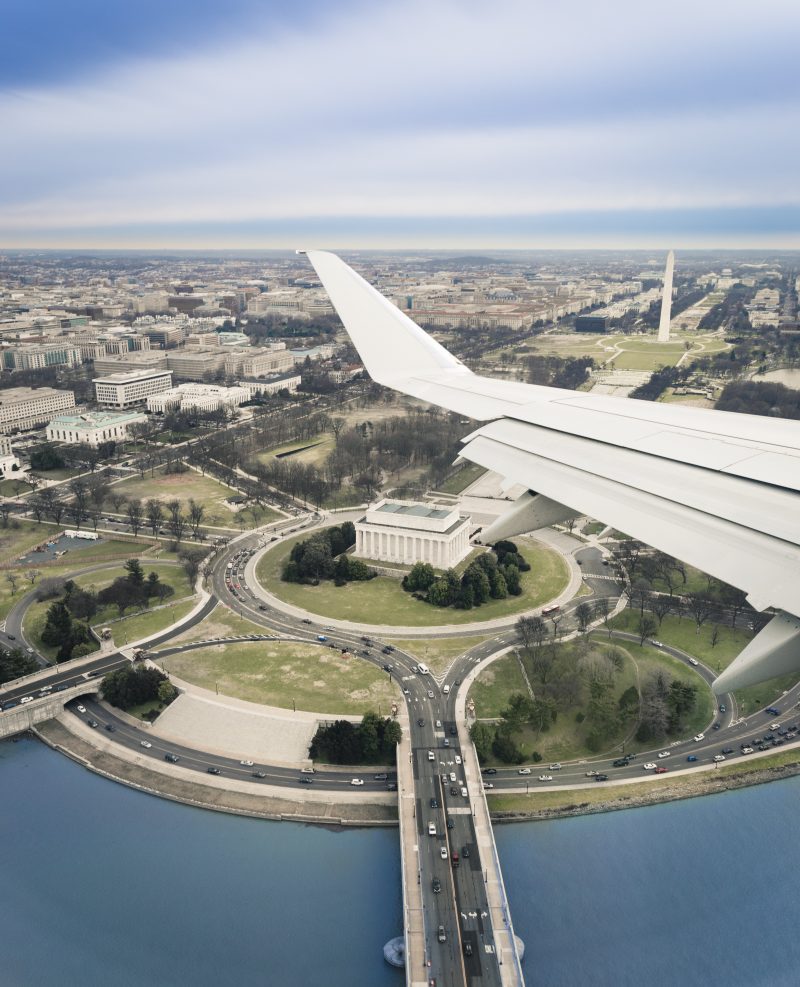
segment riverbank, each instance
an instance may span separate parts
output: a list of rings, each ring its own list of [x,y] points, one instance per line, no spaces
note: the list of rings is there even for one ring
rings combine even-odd
[[[599,783],[597,789],[586,788],[507,795],[488,795],[488,803],[493,822],[544,821],[620,810],[689,799],[762,784],[800,775],[800,750],[793,749],[741,764],[703,773],[689,774],[667,781],[663,779],[633,785],[605,786]]]
[[[239,791],[180,777],[177,771],[168,774],[120,757],[108,750],[95,746],[68,729],[57,718],[38,725],[33,732],[45,744],[98,775],[145,793],[199,808],[276,821],[291,821],[338,827],[351,826],[397,826],[396,805],[359,802],[339,803],[309,799],[297,800],[268,793]]]

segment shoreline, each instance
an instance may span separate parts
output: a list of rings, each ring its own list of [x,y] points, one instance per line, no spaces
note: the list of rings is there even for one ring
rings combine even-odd
[[[275,821],[290,821],[332,827],[398,826],[397,805],[384,804],[302,800],[257,792],[241,792],[183,779],[133,763],[95,746],[68,730],[56,719],[38,725],[31,731],[40,741],[95,774],[151,796],[164,798],[196,808]],[[629,785],[598,791],[586,788],[536,794],[489,795],[487,799],[492,823],[541,822],[661,804],[759,785],[800,775],[800,750],[780,752],[764,759],[767,763],[730,766],[717,773],[704,773],[664,782],[652,782],[645,791],[632,791]]]

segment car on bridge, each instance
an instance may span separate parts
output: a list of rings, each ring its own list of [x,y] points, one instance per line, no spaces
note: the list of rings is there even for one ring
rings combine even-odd
[[[437,893],[437,894],[441,892],[441,881],[437,878],[432,878],[432,889],[433,893]]]
[[[350,784],[352,786],[356,787],[360,787],[364,785],[363,779],[359,778],[352,778]]]
[[[655,770],[657,767],[656,763],[652,762],[647,762],[643,764],[643,769],[646,770]]]
[[[542,782],[548,782],[553,780],[553,776],[544,774],[538,777],[538,780]]]
[[[661,759],[671,756],[671,752],[669,751],[663,751],[658,754],[658,758]]]

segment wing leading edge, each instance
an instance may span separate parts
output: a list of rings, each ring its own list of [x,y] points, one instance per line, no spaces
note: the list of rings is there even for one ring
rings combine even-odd
[[[633,401],[476,376],[334,254],[310,250],[309,257],[374,381],[485,423],[466,438],[462,456],[529,488],[544,505],[538,512],[527,502],[518,506],[516,522],[502,518],[496,523],[508,534],[510,524],[517,523],[515,534],[528,530],[568,510],[598,518],[745,591],[755,609],[776,608],[778,615],[713,684],[718,693],[742,687],[800,668],[800,429],[798,422]]]

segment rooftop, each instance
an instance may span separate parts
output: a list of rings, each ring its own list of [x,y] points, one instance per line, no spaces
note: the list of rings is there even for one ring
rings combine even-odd
[[[134,419],[138,420],[143,418],[142,414],[136,411],[124,412],[111,412],[97,411],[58,415],[53,417],[50,422],[51,425],[56,424],[67,427],[90,428],[101,428],[111,425],[118,424],[123,421]]]
[[[454,511],[439,508],[435,508],[420,504],[411,505],[403,503],[387,501],[374,509],[378,511],[398,515],[403,515],[422,518],[439,519],[444,519],[450,516]]]
[[[93,383],[124,384],[149,379],[153,377],[166,375],[171,377],[171,370],[153,368],[133,371],[116,373],[94,379]]]

